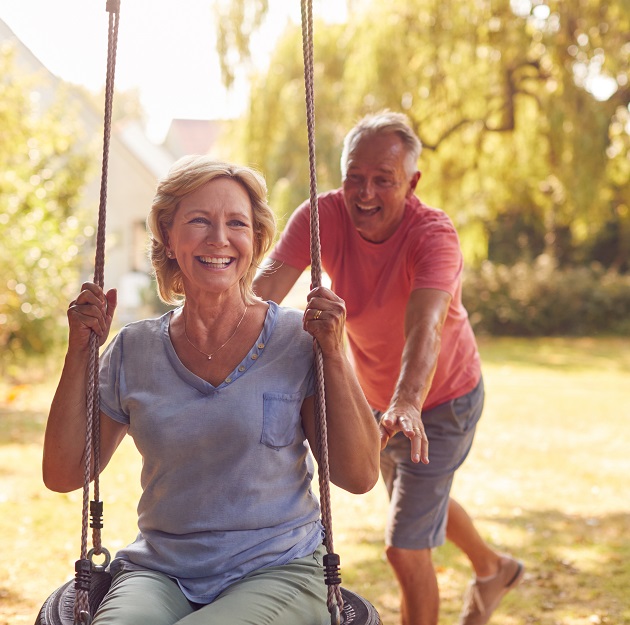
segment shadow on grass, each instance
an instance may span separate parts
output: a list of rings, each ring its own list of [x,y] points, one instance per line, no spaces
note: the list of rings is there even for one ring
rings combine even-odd
[[[520,517],[485,519],[489,522],[503,524],[511,530],[517,529],[522,536],[522,551],[517,555],[525,561],[528,573],[521,592],[515,594],[514,606],[518,609],[518,614],[529,623],[555,623],[565,615],[592,623],[612,623],[620,625],[630,623],[630,606],[628,602],[628,588],[630,584],[630,571],[627,566],[630,555],[630,544],[627,540],[627,530],[630,525],[630,514],[617,513],[596,517],[568,515],[558,510],[527,510]]]
[[[544,625],[588,625],[599,624],[630,625],[630,602],[627,597],[630,586],[630,542],[627,538],[630,513],[615,513],[599,516],[569,515],[556,508],[523,510],[519,515],[510,517],[491,514],[475,517],[483,536],[492,536],[499,550],[512,553],[526,562],[527,574],[519,590],[507,595],[492,620],[493,625],[539,624]],[[341,556],[343,585],[373,603],[381,615],[384,625],[394,625],[399,622],[397,584],[383,554],[382,528],[366,523],[366,514],[376,512],[368,509],[364,500],[358,499],[362,512],[349,508],[335,518],[334,529],[341,528],[344,537],[336,540],[336,547]],[[440,625],[454,624],[461,607],[461,598],[471,574],[467,559],[449,543],[434,552],[442,600]],[[0,405],[0,446],[40,444],[46,415],[42,412]],[[11,608],[13,614],[31,612],[37,609],[21,590],[21,585],[10,586],[5,580],[0,588],[0,624],[5,609]],[[377,513],[379,522],[385,515],[385,510]],[[42,551],[41,545],[33,544],[35,551]],[[46,595],[54,590],[46,588]]]
[[[518,536],[518,546],[503,544],[495,545],[498,550],[512,553],[526,564],[526,575],[518,591],[507,595],[491,621],[497,625],[529,624],[554,625],[565,623],[589,625],[595,623],[630,625],[630,604],[628,597],[630,574],[627,564],[630,559],[630,543],[627,539],[630,515],[622,513],[605,515],[597,518],[565,514],[557,510],[531,510],[513,518],[495,517],[477,518],[481,526],[494,527],[493,535]],[[393,625],[399,622],[398,607],[398,589],[392,573],[382,554],[383,546],[382,537],[378,531],[363,532],[356,544],[375,549],[373,557],[354,562],[353,567],[343,566],[344,551],[352,546],[341,546],[343,585],[356,592],[375,605],[385,625]],[[441,624],[455,623],[461,607],[462,597],[471,574],[468,561],[450,542],[435,551],[434,557],[441,593]]]

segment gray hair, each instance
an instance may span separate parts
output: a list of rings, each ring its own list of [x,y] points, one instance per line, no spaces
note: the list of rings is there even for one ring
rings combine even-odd
[[[417,170],[417,163],[422,150],[422,143],[410,126],[408,117],[402,113],[398,113],[387,110],[383,110],[377,113],[368,115],[363,118],[349,131],[344,140],[341,158],[341,169],[342,177],[345,178],[349,156],[363,138],[374,135],[391,133],[397,135],[401,140],[407,152],[407,157],[405,161],[405,169],[408,175],[412,176]]]

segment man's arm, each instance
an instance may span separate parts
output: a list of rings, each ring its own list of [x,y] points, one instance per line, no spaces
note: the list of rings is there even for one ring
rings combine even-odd
[[[441,345],[442,331],[451,300],[451,294],[437,289],[416,289],[411,293],[407,306],[405,320],[405,335],[406,339],[402,357],[400,374],[388,409],[384,414],[380,423],[381,427],[382,447],[385,447],[390,437],[400,430],[411,440],[411,455],[414,462],[429,463],[428,449],[429,445],[421,418],[422,407],[430,388],[436,368]]]
[[[253,289],[256,294],[264,300],[270,300],[280,304],[294,285],[302,273],[301,270],[281,262],[271,259],[267,259],[255,279],[253,285]]]

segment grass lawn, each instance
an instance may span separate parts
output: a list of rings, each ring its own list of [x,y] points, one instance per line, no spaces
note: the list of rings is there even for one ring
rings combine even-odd
[[[490,339],[481,341],[487,396],[486,407],[470,456],[456,476],[453,493],[476,520],[481,533],[496,546],[525,560],[527,574],[520,589],[507,596],[491,622],[496,625],[536,624],[547,625],[630,625],[630,497],[627,483],[630,470],[630,339],[546,339],[536,340]],[[0,625],[31,624],[48,593],[73,575],[74,562],[80,553],[81,492],[63,495],[46,492],[40,477],[41,448],[44,423],[55,380],[0,389]],[[344,585],[373,601],[385,625],[399,623],[397,587],[383,556],[383,529],[387,500],[381,483],[365,496],[352,496],[333,488],[333,520],[335,548],[341,554]],[[135,507],[138,496],[139,459],[132,443],[126,440],[101,479],[101,494],[106,503],[103,543],[112,553],[135,538]],[[464,556],[448,544],[434,552],[442,598],[441,625],[455,623],[470,571]]]

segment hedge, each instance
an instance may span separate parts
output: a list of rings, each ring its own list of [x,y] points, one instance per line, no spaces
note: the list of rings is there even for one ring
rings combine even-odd
[[[630,335],[630,275],[610,271],[597,264],[570,268],[559,268],[551,258],[544,255],[538,257],[534,263],[519,262],[511,267],[486,261],[479,269],[465,271],[462,297],[476,333],[501,336],[554,336]]]

